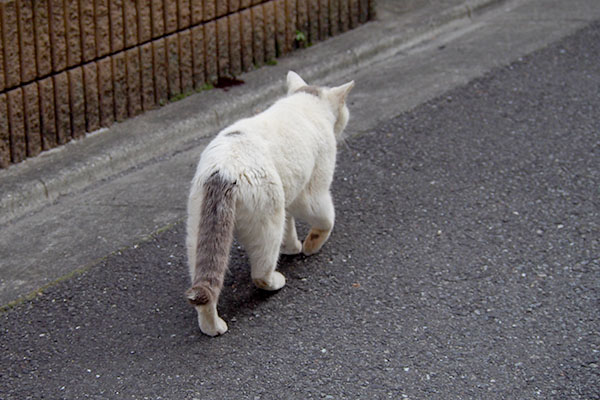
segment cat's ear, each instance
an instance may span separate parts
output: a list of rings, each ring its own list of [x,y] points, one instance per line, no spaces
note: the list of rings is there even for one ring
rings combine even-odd
[[[300,88],[304,86],[307,86],[307,83],[296,73],[292,71],[289,71],[287,75],[287,93],[289,94],[294,92]]]
[[[354,80],[340,86],[329,89],[329,94],[334,101],[339,104],[344,104],[349,93],[354,86]]]

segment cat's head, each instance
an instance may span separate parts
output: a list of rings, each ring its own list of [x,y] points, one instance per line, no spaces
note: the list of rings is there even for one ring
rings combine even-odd
[[[290,95],[300,92],[307,93],[325,101],[330,107],[336,119],[334,127],[335,137],[339,139],[348,122],[349,118],[349,111],[346,102],[347,97],[354,84],[354,80],[343,85],[331,88],[308,85],[296,72],[289,71],[287,75],[287,94]]]

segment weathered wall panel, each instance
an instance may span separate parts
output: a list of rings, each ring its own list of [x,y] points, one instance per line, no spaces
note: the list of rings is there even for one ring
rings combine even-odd
[[[70,141],[72,131],[71,129],[69,83],[67,71],[53,76],[55,93],[55,108],[56,116],[57,136],[59,144],[64,144]]]
[[[195,90],[202,90],[218,82],[219,77],[233,77],[260,66],[292,51],[344,31],[375,16],[374,0],[62,0],[3,0],[0,6],[0,168],[91,132],[158,106]]]
[[[33,13],[33,5],[32,0],[20,0],[19,3],[20,7],[19,12],[19,32],[20,46],[21,80],[23,82],[29,82],[35,78],[37,73],[36,67],[35,46],[34,30],[32,27],[34,26]]]
[[[72,121],[72,127],[71,136],[74,138],[78,138],[83,137],[86,131],[85,108],[85,96],[83,72],[81,66],[68,71],[69,85],[70,110]]]
[[[22,88],[19,87],[10,91],[7,93],[8,105],[8,116],[10,127],[10,146],[12,162],[19,162],[26,158],[26,148],[25,125],[24,117],[23,96]]]
[[[87,132],[92,132],[100,128],[99,99],[97,65],[96,63],[91,63],[84,65],[83,70],[84,83],[86,119],[86,128]]]
[[[40,102],[41,116],[42,142],[42,146],[43,150],[47,150],[57,146],[56,122],[54,100],[54,85],[52,77],[49,77],[39,81]]]
[[[7,168],[11,163],[10,138],[10,127],[8,119],[8,114],[6,94],[2,93],[4,94],[0,94],[0,168]]]
[[[24,105],[25,124],[27,157],[37,156],[42,151],[40,117],[39,96],[39,91],[37,82],[34,82],[23,87]]]
[[[11,88],[21,83],[21,74],[19,50],[19,38],[16,1],[0,2],[0,7],[1,17],[0,22],[2,25],[2,33],[5,68],[5,84],[7,88]]]
[[[193,77],[194,87],[198,90],[200,90],[206,82],[205,77],[205,67],[204,44],[204,27],[200,25],[193,28],[191,32],[192,46]]]

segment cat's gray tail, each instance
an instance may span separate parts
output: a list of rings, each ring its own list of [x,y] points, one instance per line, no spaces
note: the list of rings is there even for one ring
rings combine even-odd
[[[235,219],[235,182],[228,181],[216,171],[203,184],[204,191],[201,208],[196,257],[195,273],[191,289],[186,290],[186,297],[192,305],[203,305],[217,301],[223,285],[224,277],[228,265],[230,249],[232,244]]]

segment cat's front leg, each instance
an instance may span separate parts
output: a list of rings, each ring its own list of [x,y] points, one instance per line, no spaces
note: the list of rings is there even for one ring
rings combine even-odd
[[[311,255],[317,253],[322,247],[329,237],[332,229],[327,229],[311,228],[303,244],[303,254],[307,255]]]
[[[296,230],[295,221],[294,217],[290,214],[286,212],[286,218],[285,223],[283,240],[280,252],[286,255],[292,255],[299,254],[302,250],[302,243],[298,239]]]
[[[311,223],[311,228],[303,243],[302,252],[306,255],[311,255],[319,251],[329,237],[334,225],[334,208],[332,199],[330,193],[326,192],[320,196],[311,199],[311,204],[307,211],[307,222]]]

